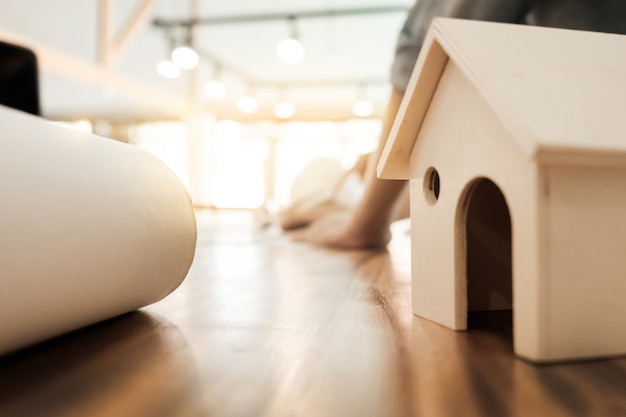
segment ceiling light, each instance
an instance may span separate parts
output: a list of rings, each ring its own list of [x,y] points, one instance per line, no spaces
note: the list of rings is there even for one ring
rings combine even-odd
[[[253,98],[246,95],[241,97],[237,101],[237,105],[238,109],[244,113],[249,114],[255,114],[258,109],[258,105],[257,101]]]
[[[296,64],[302,61],[304,57],[304,48],[302,44],[296,39],[292,38],[287,38],[279,42],[276,47],[276,53],[280,60],[288,64]]]
[[[223,83],[213,80],[206,83],[203,88],[204,93],[209,97],[214,98],[222,98],[226,95],[227,91],[226,87]]]
[[[373,103],[369,100],[362,99],[357,101],[353,104],[352,109],[353,114],[359,117],[367,117],[372,115],[374,111],[374,107]]]
[[[283,119],[287,119],[291,117],[295,114],[295,106],[290,102],[285,101],[276,104],[274,108],[274,115],[278,118]]]
[[[173,63],[183,69],[189,70],[195,68],[199,63],[199,55],[195,50],[188,46],[179,46],[173,50],[171,56]]]
[[[175,64],[170,60],[164,59],[157,63],[156,70],[158,74],[165,78],[170,79],[178,79],[181,75],[181,71],[180,67]]]
[[[298,35],[297,24],[295,16],[288,17],[288,21],[290,28],[290,36],[287,38],[280,41],[276,47],[276,53],[280,60],[288,64],[295,64],[301,62],[304,57],[304,48],[302,44],[298,39]]]

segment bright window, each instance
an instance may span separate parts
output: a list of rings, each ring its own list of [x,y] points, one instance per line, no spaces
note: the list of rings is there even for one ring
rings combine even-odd
[[[202,196],[192,196],[195,201],[223,208],[255,208],[271,200],[281,206],[290,203],[291,187],[296,177],[308,165],[321,158],[333,158],[345,169],[351,167],[359,156],[376,148],[381,126],[380,120],[354,120],[340,122],[287,122],[283,123],[265,122],[240,123],[230,120],[223,120],[204,127],[201,161],[204,168],[194,175],[204,178],[195,178],[196,182],[209,185],[202,188]],[[129,134],[130,142],[155,155],[171,168],[189,190],[189,139],[187,126],[182,122],[150,122],[134,126]]]
[[[189,175],[187,155],[187,144],[188,130],[186,125],[182,122],[151,122],[137,125],[133,127],[129,133],[129,138],[131,143],[149,152],[164,162],[178,177],[187,189],[189,186]]]

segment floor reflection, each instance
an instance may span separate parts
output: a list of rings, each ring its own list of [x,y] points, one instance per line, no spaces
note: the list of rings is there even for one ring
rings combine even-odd
[[[133,312],[54,339],[4,357],[0,359],[0,416],[19,415],[29,416],[40,415],[42,409],[49,415],[107,415],[107,410],[115,410],[115,415],[156,415],[167,409],[179,407],[181,402],[193,400],[194,387],[197,383],[193,356],[189,354],[187,341],[179,330],[164,319],[142,312]],[[39,399],[36,403],[32,401],[33,394]]]

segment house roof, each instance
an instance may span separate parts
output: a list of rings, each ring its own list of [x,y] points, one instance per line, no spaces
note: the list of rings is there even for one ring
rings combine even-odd
[[[474,84],[492,109],[510,131],[528,157],[547,162],[626,165],[626,36],[602,33],[443,18],[435,18],[431,25],[379,164],[379,177],[384,178],[408,178],[409,157],[421,125],[448,59],[453,60],[470,82]]]

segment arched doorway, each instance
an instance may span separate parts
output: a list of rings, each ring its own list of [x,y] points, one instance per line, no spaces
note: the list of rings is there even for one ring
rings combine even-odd
[[[460,302],[456,304],[464,309],[461,315],[465,317],[467,328],[467,311],[508,310],[512,309],[512,271],[511,222],[509,209],[503,194],[495,183],[486,178],[478,178],[471,182],[466,188],[461,198],[457,214],[457,245],[457,292]]]

